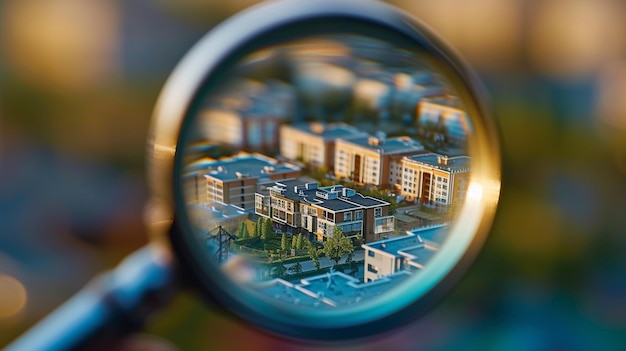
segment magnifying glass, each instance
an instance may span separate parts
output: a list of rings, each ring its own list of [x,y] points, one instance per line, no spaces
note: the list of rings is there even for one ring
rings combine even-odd
[[[149,145],[151,199],[147,216],[153,236],[152,245],[133,255],[112,272],[102,277],[14,344],[13,349],[71,349],[134,328],[181,285],[191,286],[207,299],[249,323],[278,336],[310,341],[345,341],[387,332],[416,318],[434,305],[462,274],[479,251],[493,219],[500,192],[500,154],[496,128],[483,103],[480,86],[473,72],[423,24],[384,3],[356,0],[286,1],[265,2],[228,20],[203,37],[181,61],[165,85],[155,110]]]

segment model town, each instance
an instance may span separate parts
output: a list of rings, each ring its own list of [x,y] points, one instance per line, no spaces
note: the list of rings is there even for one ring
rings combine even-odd
[[[209,253],[220,265],[239,255],[255,263],[253,283],[258,290],[276,299],[301,306],[346,306],[379,294],[424,268],[446,239],[447,224],[454,219],[456,204],[463,200],[469,182],[470,160],[464,145],[471,130],[467,115],[459,101],[445,86],[437,75],[426,70],[410,74],[401,69],[360,72],[336,63],[326,62],[300,79],[297,87],[278,80],[243,79],[207,105],[198,118],[198,128],[211,143],[190,145],[186,153],[188,160],[183,180],[188,210]],[[335,77],[350,73],[350,115],[334,121],[317,116],[332,114],[331,110],[309,109],[310,119],[294,120],[299,104],[319,104],[311,91],[307,99],[306,79],[324,81],[329,72]]]

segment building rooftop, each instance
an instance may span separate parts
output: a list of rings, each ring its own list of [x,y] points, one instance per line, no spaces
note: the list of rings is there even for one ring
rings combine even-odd
[[[375,281],[364,283],[353,277],[336,271],[303,279],[299,283],[291,283],[279,278],[267,282],[259,283],[255,288],[262,293],[276,300],[292,304],[317,308],[323,307],[332,308],[352,305],[380,295],[388,291],[395,286],[403,282],[411,276],[411,272],[403,271],[380,278]]]
[[[433,244],[439,246],[443,243],[447,236],[449,229],[446,224],[442,224],[429,227],[413,229],[409,232],[415,235],[419,235],[422,240],[426,243]]]
[[[318,188],[316,182],[306,183],[296,179],[287,179],[265,184],[258,192],[263,195],[267,195],[273,191],[288,199],[307,202],[326,209],[336,212],[367,207],[389,205],[388,202],[368,196],[364,196],[352,189],[339,185],[329,186]]]
[[[255,289],[264,294],[276,300],[298,306],[318,307],[324,302],[316,296],[295,288],[295,285],[282,279],[277,278],[269,281],[256,284]]]
[[[385,205],[388,205],[389,203],[385,201],[369,196],[364,196],[358,193],[353,196],[349,198],[350,201],[366,207]]]
[[[370,136],[371,137],[360,137],[347,140],[343,140],[343,142],[369,149],[382,155],[388,155],[409,153],[414,152],[416,153],[424,150],[423,145],[419,142],[408,137],[383,138]]]
[[[463,172],[468,172],[470,168],[471,160],[470,156],[462,156],[448,157],[444,155],[433,153],[426,154],[422,154],[404,158],[410,162],[426,165],[430,167],[439,169],[454,173]]]
[[[210,177],[224,181],[228,181],[249,178],[268,178],[270,174],[293,172],[301,170],[297,166],[285,163],[279,163],[274,159],[265,156],[260,154],[247,154],[243,153],[230,158],[210,161],[203,161],[201,165],[206,170],[205,177]],[[194,164],[194,169],[199,169]]]
[[[432,257],[437,251],[437,249],[426,245],[421,245],[403,249],[398,251],[399,255],[403,256],[408,259],[409,264],[414,267],[421,269],[423,269],[426,264]]]
[[[434,226],[416,229],[407,233],[407,235],[364,244],[363,248],[398,257],[403,256],[400,252],[404,250],[412,249],[418,247],[429,247],[434,250],[435,246],[428,245],[431,240],[434,242],[439,244],[443,241],[442,236],[444,236],[447,231],[446,225],[438,225]],[[435,237],[438,241],[433,240]]]
[[[292,125],[286,125],[282,128],[290,128],[313,135],[319,136],[325,140],[334,140],[339,138],[348,139],[358,137],[366,137],[369,135],[355,127],[342,123],[299,123]]]
[[[319,207],[328,209],[334,211],[340,211],[358,208],[361,208],[358,205],[344,200],[342,199],[333,199],[331,200],[326,200],[322,202],[317,204]]]

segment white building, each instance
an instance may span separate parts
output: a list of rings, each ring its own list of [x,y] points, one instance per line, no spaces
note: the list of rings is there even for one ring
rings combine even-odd
[[[421,235],[433,236],[435,232],[445,230],[445,225],[417,229],[408,233],[404,236],[383,240],[362,245],[365,251],[364,272],[364,282],[371,282],[397,273],[402,271],[413,272],[423,269],[432,256],[438,251],[439,245],[433,242],[422,239]]]

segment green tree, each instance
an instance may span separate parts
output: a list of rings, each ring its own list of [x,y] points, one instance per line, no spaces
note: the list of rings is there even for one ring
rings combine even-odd
[[[288,249],[287,244],[287,235],[284,231],[282,234],[281,241],[281,249],[282,251],[286,251]]]
[[[262,226],[261,238],[266,241],[272,240],[275,237],[276,233],[273,227],[272,219],[266,218]]]
[[[297,248],[297,239],[298,237],[294,235],[291,238],[291,249],[296,250]]]
[[[255,232],[254,236],[258,238],[260,238],[262,235],[262,230],[264,222],[264,218],[260,216],[259,217],[255,226]]]
[[[328,238],[324,243],[324,252],[328,258],[335,262],[335,265],[338,265],[343,255],[347,254],[350,260],[354,251],[354,247],[351,240],[345,236],[342,230],[337,226],[335,226],[333,236]]]
[[[245,239],[249,238],[249,232],[247,226],[248,225],[244,222],[242,222],[240,228],[239,233],[239,237]]]
[[[305,245],[307,249],[309,257],[314,264],[317,270],[321,269],[320,268],[320,264],[319,257],[320,251],[315,244],[311,243],[310,241],[306,240]]]
[[[299,249],[303,249],[303,239],[302,234],[298,234],[296,242],[296,249],[301,250]]]

